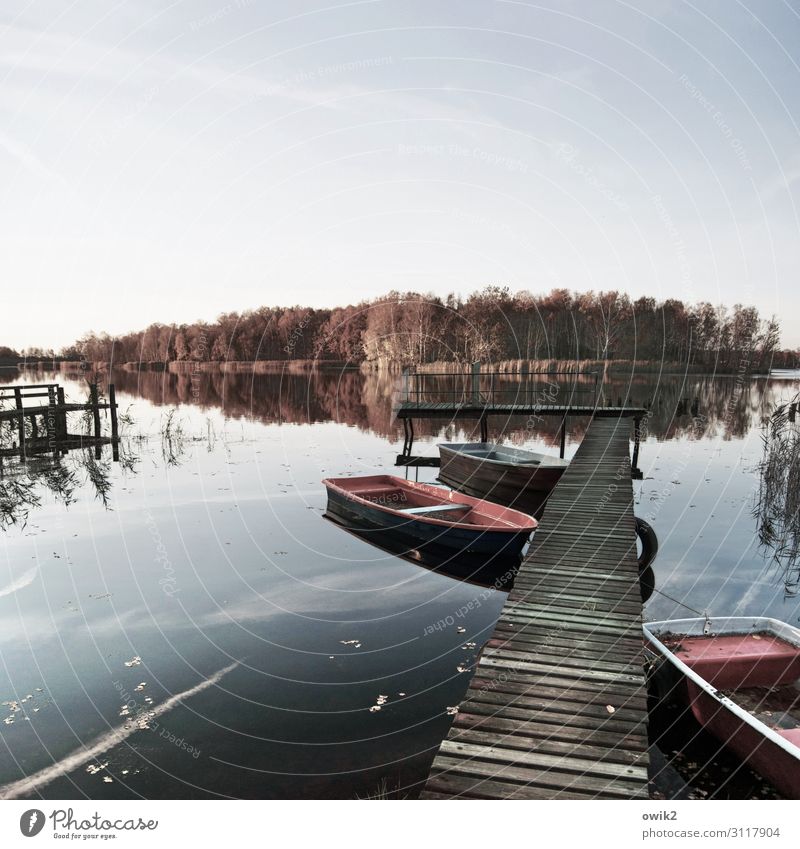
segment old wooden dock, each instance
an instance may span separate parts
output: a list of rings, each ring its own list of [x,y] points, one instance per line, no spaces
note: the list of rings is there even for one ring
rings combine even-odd
[[[643,668],[640,594],[629,451],[631,418],[594,418],[572,462],[548,501],[542,520],[494,631],[479,657],[468,692],[435,758],[422,798],[526,798],[531,799],[646,798],[648,777],[646,688]]]
[[[0,386],[0,428],[6,423],[12,430],[14,440],[9,447],[0,446],[0,457],[18,456],[22,460],[32,456],[52,453],[57,456],[74,448],[93,446],[97,454],[104,444],[112,444],[113,458],[117,460],[118,430],[117,407],[114,384],[108,384],[108,401],[102,400],[96,383],[88,384],[88,396],[85,402],[67,402],[63,387],[56,383]],[[68,413],[90,414],[92,418],[91,430],[84,433],[70,432]],[[100,413],[105,410],[110,411],[111,437],[102,434]]]

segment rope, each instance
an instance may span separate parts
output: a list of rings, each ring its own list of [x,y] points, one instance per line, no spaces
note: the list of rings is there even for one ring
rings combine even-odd
[[[708,619],[708,615],[707,611],[700,611],[693,608],[681,601],[671,596],[665,592],[654,587],[654,592],[658,593],[676,604],[697,615]]]

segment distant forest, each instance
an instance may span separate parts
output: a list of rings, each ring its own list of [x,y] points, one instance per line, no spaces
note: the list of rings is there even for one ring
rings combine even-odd
[[[176,325],[153,324],[146,329],[114,337],[93,331],[58,353],[33,348],[18,352],[0,346],[0,358],[84,360],[101,363],[129,363],[319,360],[380,367],[411,366],[443,361],[461,363],[518,360],[629,360],[678,363],[722,370],[754,370],[797,363],[797,351],[779,351],[780,331],[776,318],[762,319],[754,307],[737,304],[731,308],[704,302],[688,305],[675,298],[659,302],[649,297],[631,298],[616,291],[578,294],[562,288],[540,295],[491,286],[464,298],[452,294],[443,299],[432,295],[393,292],[372,301],[331,309],[264,307],[244,312],[223,314],[215,321]]]

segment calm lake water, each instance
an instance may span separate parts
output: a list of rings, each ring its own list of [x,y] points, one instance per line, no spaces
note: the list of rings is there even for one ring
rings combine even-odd
[[[112,463],[107,448],[98,468],[111,482],[104,503],[90,477],[98,471],[72,452],[60,462],[76,478],[70,504],[41,486],[42,504],[21,524],[0,532],[0,785],[32,779],[14,787],[22,795],[56,798],[325,797],[414,796],[469,681],[469,666],[492,629],[504,600],[503,592],[438,574],[371,547],[324,518],[323,477],[391,472],[403,439],[390,410],[394,379],[349,371],[287,376],[117,372],[113,376],[121,409],[129,415],[122,463]],[[609,392],[654,404],[638,462],[644,478],[634,482],[638,514],[653,523],[660,540],[655,593],[645,608],[647,619],[692,616],[679,602],[712,615],[767,614],[794,624],[800,622],[799,600],[786,593],[783,577],[757,543],[753,506],[763,415],[799,388],[794,379],[657,376],[612,386]],[[666,795],[769,795],[769,790],[691,727],[673,726],[674,717],[660,730],[662,754],[654,748],[655,787]],[[490,421],[491,436],[552,451],[557,421],[530,430],[524,420]],[[471,424],[419,427],[414,452],[435,454],[435,441],[477,438]],[[74,399],[86,396],[77,376],[1,373],[4,382],[59,380]],[[574,420],[569,434],[567,456],[575,451],[587,422]],[[698,415],[676,410],[683,397],[699,400]],[[450,616],[467,630],[430,627]],[[90,764],[77,758],[82,746],[94,746]],[[436,469],[419,469],[419,480],[435,480]],[[163,435],[171,409],[171,441]]]

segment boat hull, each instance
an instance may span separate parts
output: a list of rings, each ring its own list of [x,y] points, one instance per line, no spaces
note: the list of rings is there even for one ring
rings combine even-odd
[[[519,557],[530,536],[532,530],[512,531],[482,530],[430,523],[423,520],[377,509],[369,503],[362,502],[336,490],[328,489],[327,513],[345,527],[353,531],[369,529],[382,532],[396,544],[404,545],[410,548],[429,548],[434,551],[447,551],[492,556]]]
[[[483,498],[535,515],[541,512],[548,495],[557,484],[566,468],[566,463],[558,460],[556,465],[548,465],[549,460],[543,455],[529,455],[543,458],[536,466],[493,461],[477,450],[483,448],[488,455],[495,446],[474,443],[460,446],[439,445],[440,459],[439,480],[460,491],[479,498]],[[528,452],[514,451],[523,457]]]
[[[719,741],[775,786],[785,797],[800,800],[800,752],[794,756],[772,740],[764,736],[759,729],[738,716],[719,700],[688,679],[685,683],[685,699],[697,721],[703,726]]]
[[[691,711],[696,720],[718,740],[769,781],[787,798],[800,799],[800,729],[788,729],[767,725],[737,703],[735,693],[730,699],[723,691],[746,687],[777,687],[795,681],[800,670],[800,631],[779,621],[761,617],[747,618],[733,617],[711,622],[712,633],[707,639],[755,636],[751,651],[746,651],[732,639],[732,648],[724,647],[715,655],[713,651],[686,651],[685,646],[693,640],[697,643],[705,637],[706,623],[702,618],[651,623],[644,625],[645,640],[663,659],[658,675],[658,682],[664,692],[674,693]],[[799,649],[794,659],[790,653],[777,654],[769,642],[777,638],[787,646]],[[677,647],[671,650],[661,639],[677,641]],[[683,650],[686,663],[679,654]]]

